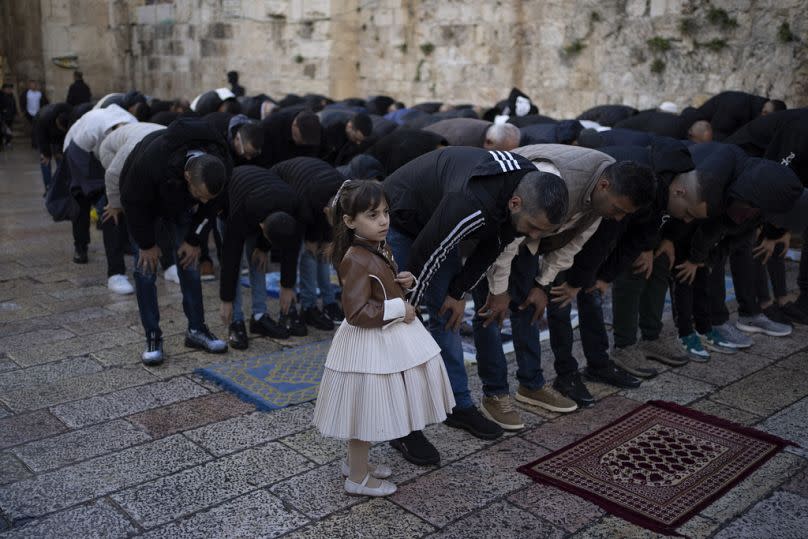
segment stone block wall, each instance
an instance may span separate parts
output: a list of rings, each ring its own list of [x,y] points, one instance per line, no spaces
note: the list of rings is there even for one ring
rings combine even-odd
[[[249,93],[318,92],[340,98],[386,92],[408,103],[427,100],[489,104],[505,96],[514,84],[530,94],[544,113],[566,117],[598,103],[620,102],[643,108],[669,99],[682,107],[724,89],[737,89],[786,99],[790,106],[808,106],[808,0],[88,0],[3,0],[0,12],[3,53],[15,74],[42,72],[51,94],[61,99],[71,79],[70,71],[52,65],[50,58],[69,53],[78,55],[79,64],[96,95],[132,88],[165,98],[182,96],[192,98],[200,91],[225,86],[227,70],[236,69]]]

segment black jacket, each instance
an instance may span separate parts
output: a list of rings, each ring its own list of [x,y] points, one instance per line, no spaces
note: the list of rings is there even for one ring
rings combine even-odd
[[[328,242],[332,239],[332,230],[323,211],[346,178],[333,167],[320,159],[307,157],[299,157],[284,161],[272,167],[272,171],[291,187],[300,201],[296,215],[304,230],[304,237],[307,241]]]
[[[35,118],[33,128],[33,133],[38,147],[41,154],[50,159],[54,153],[61,154],[66,132],[59,129],[56,124],[56,120],[58,116],[64,113],[68,115],[71,111],[72,107],[66,103],[56,103],[47,105],[40,110]]]
[[[368,149],[366,153],[376,158],[382,165],[387,175],[391,174],[405,164],[420,156],[436,149],[440,145],[448,145],[447,141],[440,135],[419,129],[399,128],[378,140],[375,144]]]
[[[712,127],[714,140],[721,141],[749,122],[758,117],[768,99],[764,97],[737,91],[724,91],[710,98],[699,108],[688,107],[681,113],[685,119],[688,127],[697,120],[705,120],[710,122]]]
[[[292,125],[296,116],[307,109],[302,105],[294,105],[274,112],[261,122],[265,137],[262,152],[256,163],[262,166],[269,167],[291,158],[304,156],[311,157],[318,157],[320,150],[320,145],[312,146],[298,146],[292,138]]]
[[[614,127],[630,129],[647,132],[676,139],[686,139],[688,130],[690,124],[679,115],[653,109],[642,111],[616,123]]]
[[[281,211],[294,216],[298,208],[298,199],[294,191],[272,171],[257,166],[247,165],[234,168],[232,176],[222,197],[222,217],[226,222],[221,266],[220,299],[224,301],[233,301],[237,290],[240,266],[246,238],[254,234],[258,236],[257,247],[264,251],[268,251],[270,247],[259,225],[270,214]],[[296,280],[299,245],[281,249],[281,285],[286,288],[294,287]],[[252,253],[247,253],[248,259]]]
[[[523,176],[536,168],[527,159],[509,152],[490,152],[483,149],[457,146],[430,152],[403,166],[385,180],[384,189],[390,208],[391,227],[414,239],[406,269],[412,272],[418,280],[412,299],[413,304],[418,304],[446,255],[465,239],[479,239],[478,244],[458,274],[454,276],[448,290],[449,296],[459,299],[479,282],[495,259],[517,235],[512,225],[507,203]]]
[[[91,91],[88,85],[82,80],[75,80],[69,88],[66,101],[69,105],[74,106],[91,101]]]
[[[613,127],[619,122],[638,113],[638,110],[628,106],[622,105],[600,105],[588,109],[578,116],[577,120],[584,120],[593,121],[605,126]]]
[[[228,178],[233,170],[226,141],[201,118],[180,118],[166,129],[149,134],[133,149],[123,166],[120,178],[121,200],[125,211],[130,232],[140,249],[149,249],[155,244],[155,220],[160,217],[173,221],[199,203],[188,192],[184,174],[188,150],[200,150],[220,158],[224,163]],[[209,203],[199,208],[195,222],[201,222],[207,219],[209,225],[218,208],[216,198]],[[185,241],[192,245],[199,245],[199,240],[195,233],[196,227],[192,227]]]

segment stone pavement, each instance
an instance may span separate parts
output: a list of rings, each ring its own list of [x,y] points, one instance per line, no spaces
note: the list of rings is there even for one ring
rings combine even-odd
[[[43,209],[37,157],[21,141],[11,154],[0,154],[0,493],[0,537],[278,537],[480,537],[655,537],[575,496],[535,483],[514,469],[579,438],[651,398],[671,400],[808,445],[808,328],[801,327],[788,339],[756,337],[753,351],[667,371],[635,390],[621,391],[598,384],[588,384],[599,401],[594,408],[563,416],[519,405],[528,428],[492,443],[438,424],[426,432],[443,454],[440,468],[422,468],[409,464],[384,443],[371,449],[373,458],[392,464],[400,492],[386,500],[345,496],[338,470],[344,447],[321,437],[310,427],[311,403],[265,414],[193,374],[194,368],[222,358],[185,350],[181,342],[185,326],[178,286],[160,281],[160,298],[168,359],[164,366],[144,369],[139,360],[143,339],[134,296],[119,297],[107,292],[101,234],[94,230],[88,266],[73,265],[70,224],[53,222]],[[808,521],[808,451],[793,448],[781,453],[681,529],[689,537],[803,537]],[[218,320],[217,284],[204,284],[208,322],[215,333],[226,334]],[[247,352],[230,351],[229,358],[245,357],[279,349],[283,344],[256,338]],[[469,380],[477,397],[480,393],[479,379],[472,373]],[[307,340],[328,338],[319,332]]]

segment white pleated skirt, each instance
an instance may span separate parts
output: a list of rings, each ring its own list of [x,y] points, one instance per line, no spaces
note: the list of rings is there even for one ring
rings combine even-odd
[[[326,367],[321,382],[312,422],[323,436],[345,440],[355,439],[371,442],[387,441],[405,436],[430,424],[442,422],[456,405],[442,358],[437,355],[419,365],[396,373],[380,374],[336,371]]]

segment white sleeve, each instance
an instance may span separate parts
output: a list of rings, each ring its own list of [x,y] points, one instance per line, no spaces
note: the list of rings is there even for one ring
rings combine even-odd
[[[508,290],[510,271],[511,273],[511,264],[518,252],[520,246],[524,239],[520,237],[510,243],[497,258],[488,271],[486,275],[489,287],[489,293],[493,295],[500,295]]]
[[[598,218],[593,221],[590,226],[574,237],[565,245],[544,255],[542,259],[540,272],[536,278],[536,282],[541,286],[547,286],[553,282],[559,273],[572,267],[575,255],[580,251],[588,239],[594,234],[601,222],[601,218]]]

